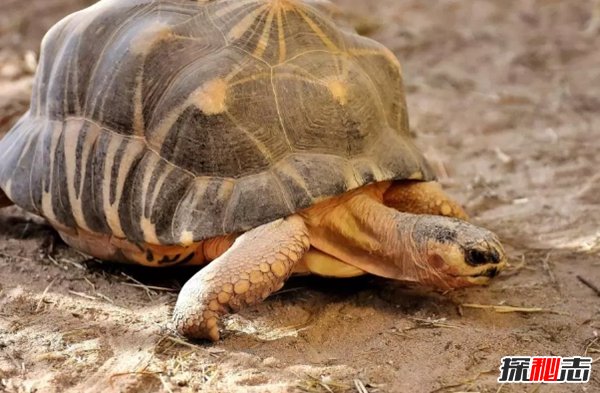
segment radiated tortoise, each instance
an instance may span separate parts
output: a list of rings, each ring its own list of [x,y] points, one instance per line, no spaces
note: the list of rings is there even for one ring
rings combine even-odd
[[[504,251],[495,234],[467,222],[463,209],[443,192],[423,155],[411,140],[400,65],[394,55],[383,46],[335,24],[322,1],[278,0],[104,0],[59,22],[45,36],[30,109],[0,143],[0,205],[15,204],[46,219],[68,244],[96,258],[154,266],[205,265],[182,289],[174,311],[174,326],[186,336],[218,340],[221,316],[261,301],[282,287],[292,273],[312,273],[335,278],[368,274],[445,289],[488,283],[506,264]]]

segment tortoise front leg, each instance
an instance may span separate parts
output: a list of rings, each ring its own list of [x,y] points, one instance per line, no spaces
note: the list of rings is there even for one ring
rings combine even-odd
[[[466,221],[469,217],[461,206],[444,192],[441,186],[438,182],[404,181],[400,181],[392,184],[386,191],[384,195],[384,204],[397,210],[405,213],[439,215],[458,218]]]
[[[282,287],[297,263],[308,249],[310,245],[308,234],[304,221],[298,216],[293,216],[255,228],[239,237],[230,249],[195,275],[185,284],[180,293],[174,311],[174,321],[177,331],[186,336],[196,338],[205,338],[215,341],[219,340],[219,318],[232,311],[237,312],[244,306],[257,304]]]
[[[13,205],[13,203],[4,192],[1,188],[0,191],[0,208],[8,207]]]

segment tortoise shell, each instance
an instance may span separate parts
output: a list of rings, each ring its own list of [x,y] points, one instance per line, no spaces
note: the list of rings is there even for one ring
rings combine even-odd
[[[433,179],[432,172],[410,138],[400,65],[392,53],[381,45],[337,26],[317,1],[283,0],[104,0],[61,21],[48,32],[43,41],[30,109],[0,143],[0,186],[17,205],[47,218],[52,224],[152,244],[188,244],[221,235],[240,232],[292,214],[319,201],[374,182],[398,179]]]

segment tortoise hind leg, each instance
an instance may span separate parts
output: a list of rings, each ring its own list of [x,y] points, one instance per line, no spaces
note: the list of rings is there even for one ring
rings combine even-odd
[[[399,211],[407,213],[437,215],[457,218],[467,220],[468,216],[461,206],[444,192],[440,184],[436,182],[406,181],[394,182],[386,191],[384,195],[384,204]]]
[[[0,191],[0,208],[11,206],[14,204],[8,197],[1,188]]]
[[[205,338],[215,341],[220,337],[218,324],[220,318],[229,312],[239,310],[245,306],[257,304],[282,287],[298,262],[310,246],[307,229],[302,218],[294,215],[285,219],[272,222],[256,228],[239,237],[230,249],[196,274],[185,284],[180,293],[173,314],[175,327],[183,335],[196,338]]]

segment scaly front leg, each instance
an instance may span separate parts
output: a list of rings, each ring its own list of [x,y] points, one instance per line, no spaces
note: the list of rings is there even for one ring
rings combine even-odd
[[[306,227],[302,219],[296,215],[255,228],[239,237],[230,249],[195,275],[185,284],[180,293],[174,311],[174,322],[178,331],[185,336],[197,338],[205,338],[215,341],[219,340],[219,319],[229,312],[236,312],[245,306],[257,304],[282,287],[293,270],[295,265],[302,257],[310,245]]]
[[[383,196],[385,205],[405,213],[424,214],[439,215],[467,220],[468,216],[460,205],[445,193],[439,183],[435,182],[409,181],[401,181],[393,183],[385,192]]]

